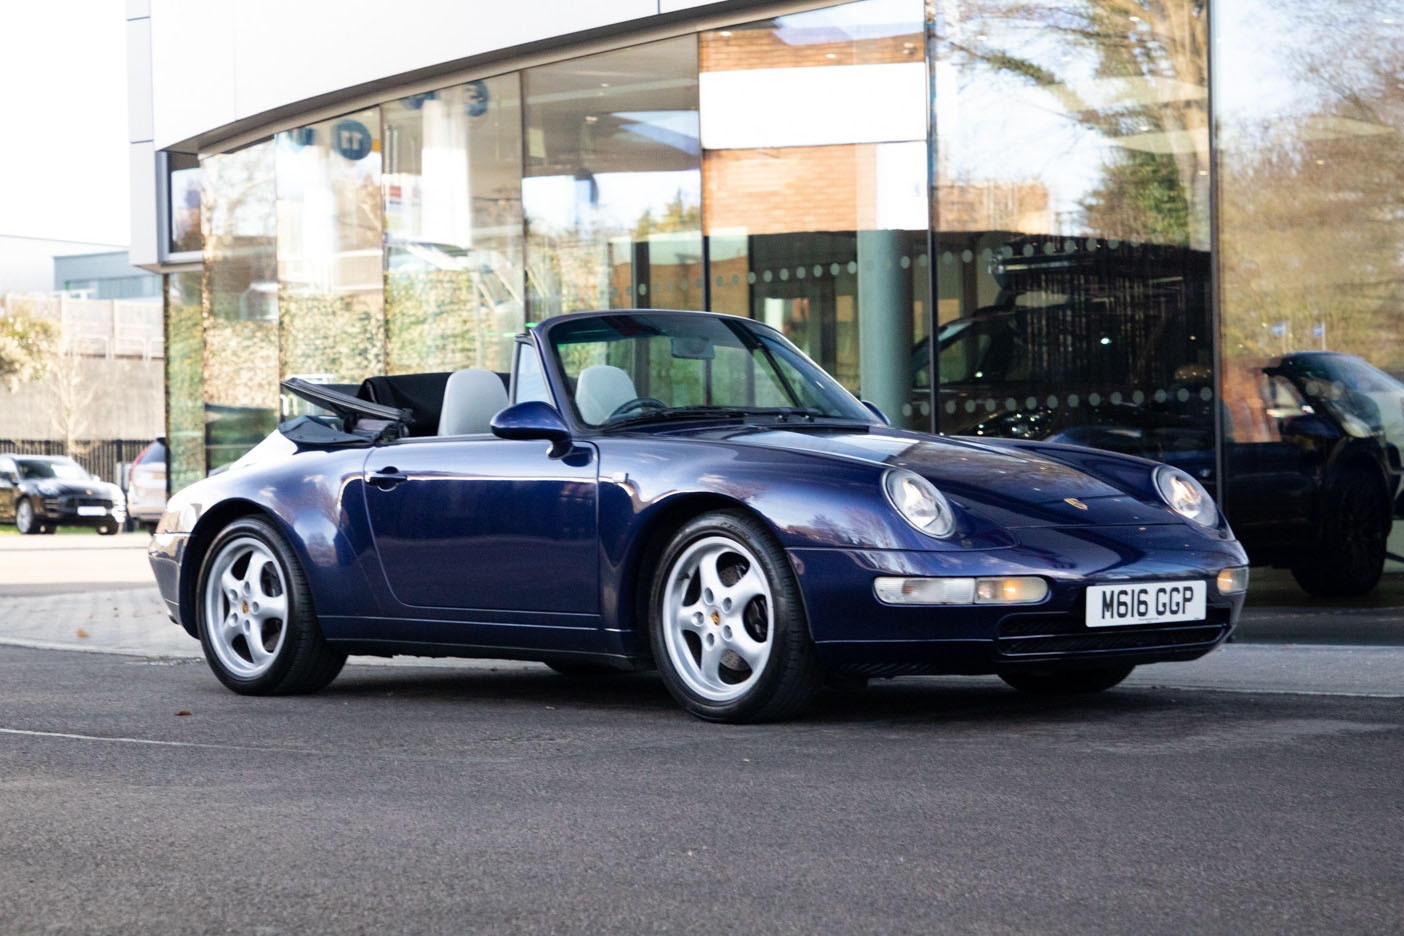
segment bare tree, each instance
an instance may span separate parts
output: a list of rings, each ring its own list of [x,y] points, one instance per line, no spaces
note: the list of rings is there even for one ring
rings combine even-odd
[[[46,398],[51,425],[57,436],[63,440],[66,454],[73,456],[84,454],[89,446],[80,440],[91,434],[90,413],[98,388],[89,367],[72,342],[64,342],[62,350],[50,360],[46,386],[49,391]]]

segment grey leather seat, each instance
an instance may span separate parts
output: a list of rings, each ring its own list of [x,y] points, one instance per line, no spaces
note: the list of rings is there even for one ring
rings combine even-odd
[[[630,376],[623,369],[610,365],[593,365],[583,369],[577,379],[575,401],[582,417],[586,422],[597,425],[602,423],[621,405],[637,398],[636,388]]]
[[[507,391],[498,375],[491,371],[480,368],[468,368],[453,372],[447,380],[438,428],[438,436],[450,436],[489,433],[491,418],[508,405]]]

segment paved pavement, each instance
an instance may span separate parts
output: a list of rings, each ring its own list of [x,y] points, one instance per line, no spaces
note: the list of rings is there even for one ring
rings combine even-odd
[[[678,711],[653,673],[567,679],[531,663],[354,659],[329,689],[310,697],[249,699],[223,690],[144,580],[144,538],[0,537],[0,928],[0,933],[637,933],[748,931],[775,933],[1396,933],[1404,916],[1404,717],[1404,647],[1297,645],[1272,634],[1292,606],[1264,601],[1259,631],[1277,642],[1236,642],[1197,662],[1143,667],[1124,686],[1092,698],[1052,700],[1020,696],[992,678],[931,677],[876,682],[866,693],[826,694],[808,717],[782,726],[708,726]],[[1338,632],[1342,609],[1316,609],[1312,634]],[[1393,636],[1387,604],[1378,631]]]
[[[1088,699],[1052,700],[1023,697],[998,685],[899,679],[860,694],[828,695],[806,720],[762,727],[706,725],[678,711],[652,674],[578,680],[549,674],[355,666],[317,696],[249,699],[224,691],[200,663],[0,647],[0,933],[224,933],[903,933],[1370,934],[1398,932],[1404,915],[1403,727],[1399,700],[1121,688]]]

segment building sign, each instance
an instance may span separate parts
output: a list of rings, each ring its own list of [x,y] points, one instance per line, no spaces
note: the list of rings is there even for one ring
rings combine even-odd
[[[372,134],[363,123],[350,119],[344,119],[336,123],[332,129],[332,142],[335,149],[340,155],[349,160],[356,161],[364,158],[371,152],[373,144]]]

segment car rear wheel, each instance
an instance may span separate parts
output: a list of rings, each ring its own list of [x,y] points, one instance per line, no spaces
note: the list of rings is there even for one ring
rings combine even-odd
[[[32,501],[26,497],[17,502],[15,512],[15,524],[19,533],[28,535],[39,534],[42,530],[42,524],[38,521]]]
[[[1106,667],[1060,670],[1022,670],[1002,672],[999,677],[1010,686],[1022,692],[1045,695],[1066,695],[1095,693],[1114,687],[1128,677],[1134,668],[1133,664]]]
[[[325,640],[316,619],[310,593],[298,561],[278,531],[266,520],[250,517],[235,521],[219,533],[205,555],[199,578],[197,612],[201,643],[210,667],[225,686],[239,693],[253,695],[306,693],[319,690],[331,682],[343,667],[347,655],[332,648]]]
[[[751,517],[738,511],[717,511],[693,519],[675,534],[663,552],[650,594],[650,638],[655,662],[670,693],[687,711],[706,720],[736,722],[773,720],[794,716],[810,702],[822,681],[797,583],[784,552],[767,529]]]
[[[1363,595],[1374,589],[1382,575],[1392,517],[1392,506],[1387,489],[1362,469],[1346,469],[1334,479],[1324,493],[1318,538],[1315,548],[1291,566],[1293,576],[1303,590],[1314,597],[1345,597]]]

